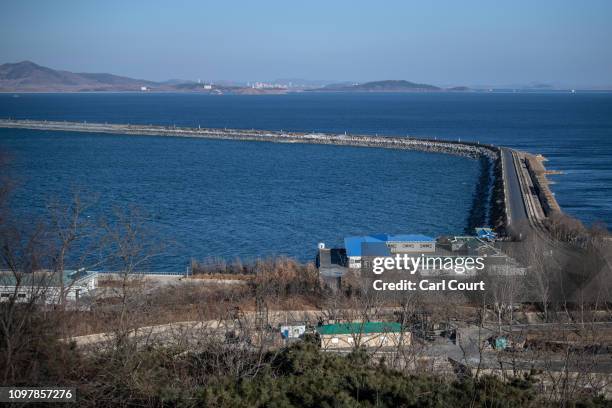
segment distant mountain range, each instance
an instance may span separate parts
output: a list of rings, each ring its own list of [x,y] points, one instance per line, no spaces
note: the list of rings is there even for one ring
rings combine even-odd
[[[16,63],[7,63],[0,65],[0,92],[117,92],[151,91],[160,92],[194,92],[216,94],[230,93],[249,94],[282,93],[287,91],[281,88],[269,89],[256,89],[232,84],[226,81],[212,84],[180,79],[172,79],[160,82],[132,78],[105,73],[76,73],[60,70],[56,70],[36,64],[30,61],[24,61]]]
[[[151,81],[136,79],[104,73],[75,73],[67,71],[56,70],[38,65],[29,61],[24,61],[17,63],[8,63],[0,65],[0,91],[9,92],[21,91],[25,92],[30,91],[34,92],[49,91],[69,92],[73,91],[132,91],[139,90],[143,87],[153,87],[164,86]]]
[[[238,94],[278,94],[303,91],[316,92],[462,92],[470,91],[481,92],[553,92],[568,91],[572,89],[558,84],[534,83],[526,85],[492,86],[484,85],[444,87],[401,80],[384,80],[361,83],[349,82],[337,82],[322,80],[290,79],[278,79],[268,84],[257,83],[259,86],[244,86],[249,84],[231,81],[218,81],[214,83],[180,79],[172,79],[160,82],[132,78],[106,73],[77,73],[45,67],[30,61],[0,64],[0,92],[134,92],[143,91],[166,92],[191,92],[217,94],[231,93]],[[584,90],[603,91],[611,90],[612,86],[592,86],[579,88]]]
[[[281,87],[267,88],[254,88],[237,85],[223,84],[217,84],[213,85],[187,80],[174,79],[162,82],[157,82],[120,76],[106,73],[76,73],[60,70],[56,70],[36,64],[30,61],[24,61],[16,63],[8,63],[0,65],[0,92],[70,92],[137,91],[222,93],[258,94],[267,93],[284,93],[288,90]],[[320,81],[292,80],[282,80],[294,86],[297,81],[303,89],[318,92],[417,92],[448,91],[468,91],[467,87],[441,88],[433,85],[417,83],[403,80],[389,80],[369,82],[359,84],[347,82],[321,85]]]

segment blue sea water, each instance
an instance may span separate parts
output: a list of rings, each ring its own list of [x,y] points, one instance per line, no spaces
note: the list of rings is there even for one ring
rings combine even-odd
[[[381,232],[438,234],[462,232],[465,228],[479,170],[477,161],[459,157],[413,152],[343,147],[69,133],[0,129],[0,149],[11,156],[10,172],[20,180],[12,204],[17,213],[31,218],[43,214],[48,199],[66,199],[76,189],[97,198],[92,210],[94,218],[111,212],[114,206],[134,205],[142,210],[152,239],[162,242],[166,249],[151,268],[159,270],[183,270],[191,258],[201,259],[210,256],[248,259],[283,254],[310,261],[318,241],[339,245],[345,235]],[[553,187],[562,209],[588,223],[601,221],[612,224],[612,93],[555,94],[447,93],[423,94],[301,94],[255,96],[179,94],[40,94],[0,95],[0,117],[9,118],[195,126],[416,136],[477,141],[508,146],[543,154],[549,159],[548,167],[563,171]]]

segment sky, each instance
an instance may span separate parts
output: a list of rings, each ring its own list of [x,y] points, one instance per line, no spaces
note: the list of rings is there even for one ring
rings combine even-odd
[[[553,0],[493,2],[484,1],[376,1],[312,0],[305,2],[277,1],[179,1],[63,1],[3,0],[0,6],[0,63],[28,60],[53,68],[79,72],[105,72],[152,80],[185,79],[253,81],[292,78],[358,81],[402,79],[439,85],[518,85],[544,83],[566,86],[611,86],[612,79],[612,0],[573,1]]]

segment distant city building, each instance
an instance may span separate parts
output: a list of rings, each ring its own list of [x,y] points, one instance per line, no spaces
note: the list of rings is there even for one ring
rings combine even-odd
[[[273,88],[277,89],[281,88],[285,88],[285,86],[281,84],[271,83],[260,82],[256,82],[252,84],[251,83],[251,88],[256,89],[268,89]]]

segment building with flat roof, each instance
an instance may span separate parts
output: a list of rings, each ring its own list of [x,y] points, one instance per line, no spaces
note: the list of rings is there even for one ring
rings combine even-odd
[[[402,332],[401,324],[396,322],[353,322],[349,323],[341,323],[324,325],[317,327],[317,332],[320,337],[322,349],[336,349],[360,347],[396,347],[401,344],[404,345],[409,345],[411,341],[411,332]]]
[[[371,255],[382,256],[391,256],[395,254],[402,254],[406,253],[423,254],[436,252],[436,240],[431,237],[419,234],[401,234],[397,235],[387,234],[376,234],[372,235],[347,237],[344,239],[346,251],[348,259],[348,267],[352,269],[357,269],[361,267],[362,257]]]
[[[477,231],[482,238],[475,236],[442,236],[435,239],[421,234],[378,234],[362,236],[352,236],[344,238],[345,248],[326,248],[324,244],[320,242],[316,265],[319,270],[319,275],[322,283],[332,289],[336,290],[342,288],[342,280],[349,271],[356,272],[359,277],[363,266],[370,267],[369,263],[373,257],[393,257],[398,254],[405,254],[409,257],[422,257],[423,261],[417,271],[421,276],[443,276],[451,273],[448,268],[440,266],[446,258],[481,257],[487,272],[495,275],[512,276],[524,276],[527,270],[514,259],[503,252],[499,244],[495,243],[494,233],[489,228],[481,228]],[[476,275],[477,271],[473,269],[459,273],[463,277],[468,277]]]
[[[18,302],[26,302],[35,297],[38,302],[46,304],[50,304],[59,303],[61,292],[62,281],[60,272],[42,271],[27,273],[19,273],[18,277],[13,272],[3,271],[0,274],[0,302],[10,301],[12,297]],[[64,296],[67,301],[76,301],[81,297],[92,292],[97,288],[98,280],[98,273],[93,271],[80,270],[76,271],[72,270],[63,271]]]

